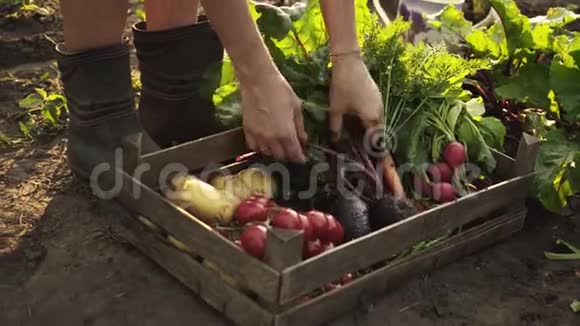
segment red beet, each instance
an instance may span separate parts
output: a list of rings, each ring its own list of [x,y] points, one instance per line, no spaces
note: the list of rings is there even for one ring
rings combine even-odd
[[[241,234],[240,239],[241,246],[244,251],[250,255],[259,259],[261,259],[264,257],[265,253],[267,234],[267,228],[262,225],[253,225],[249,227]]]
[[[441,162],[430,165],[427,171],[429,178],[432,182],[450,182],[453,176],[453,171],[451,167],[447,163],[443,162]]]
[[[455,189],[453,187],[450,183],[446,183],[442,182],[443,183],[437,183],[433,184],[432,189],[432,199],[438,202],[443,203],[449,202],[454,200],[457,198]]]
[[[453,168],[457,168],[464,163],[466,158],[466,154],[465,147],[460,143],[456,141],[453,141],[446,146],[443,153],[443,157],[446,162]]]

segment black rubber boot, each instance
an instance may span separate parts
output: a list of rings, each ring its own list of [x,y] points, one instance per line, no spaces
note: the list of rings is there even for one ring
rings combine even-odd
[[[125,137],[143,132],[135,108],[135,100],[130,77],[129,47],[127,41],[122,44],[74,53],[67,53],[62,44],[57,45],[58,61],[62,81],[69,108],[69,134],[67,155],[70,167],[77,176],[84,179],[89,178],[96,167],[103,163],[108,163],[113,168],[116,149],[120,149]],[[142,138],[142,152],[150,152],[159,149],[144,132]],[[104,165],[100,165],[99,170],[103,169]]]
[[[139,113],[143,126],[155,141],[163,148],[203,137],[224,130],[215,118],[215,109],[212,103],[212,95],[219,83],[219,79],[209,77],[212,72],[220,71],[224,50],[215,32],[203,15],[196,24],[163,31],[147,31],[145,22],[136,23],[133,27],[134,43],[139,61],[142,88],[139,106]]]

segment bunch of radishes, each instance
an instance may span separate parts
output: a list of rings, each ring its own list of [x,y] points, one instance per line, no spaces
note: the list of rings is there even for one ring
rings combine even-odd
[[[268,228],[303,230],[304,245],[302,254],[304,259],[310,258],[333,248],[344,241],[344,230],[338,221],[331,215],[314,210],[304,213],[300,213],[293,209],[277,206],[275,202],[267,198],[259,196],[253,196],[239,204],[234,214],[234,220],[236,224],[244,228],[237,243],[246,253],[259,259],[263,259],[266,251],[267,232]]]
[[[453,141],[444,148],[442,161],[431,164],[426,171],[430,182],[424,182],[420,177],[415,177],[415,189],[419,194],[427,196],[436,202],[441,203],[451,202],[457,198],[457,193],[452,184],[452,180],[455,173],[465,162],[466,158],[466,151],[464,146],[457,141]]]

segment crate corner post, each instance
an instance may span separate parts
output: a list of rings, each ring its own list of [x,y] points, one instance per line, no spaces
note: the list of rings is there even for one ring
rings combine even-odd
[[[512,171],[513,177],[524,176],[533,173],[540,145],[540,140],[536,137],[532,135],[527,133],[523,133],[520,139],[515,159],[515,163]]]

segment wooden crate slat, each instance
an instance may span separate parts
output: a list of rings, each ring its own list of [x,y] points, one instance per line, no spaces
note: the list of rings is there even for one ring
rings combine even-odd
[[[182,144],[142,156],[141,163],[149,166],[149,170],[141,176],[142,182],[154,188],[158,186],[160,174],[165,168],[179,164],[190,170],[194,170],[204,168],[211,164],[218,164],[230,160],[238,155],[244,154],[250,151],[246,148],[244,135],[241,128],[230,130],[204,138]]]
[[[516,177],[528,174],[534,171],[537,155],[540,145],[540,140],[532,135],[525,133],[523,133],[519,144],[512,173],[512,176]]]
[[[272,326],[273,315],[265,310],[248,297],[229,285],[217,275],[186,254],[164,243],[161,239],[135,219],[127,215],[120,217],[121,221],[116,229],[121,232],[124,238],[144,254],[149,257],[170,274],[190,289],[201,296],[204,301],[231,320],[236,320],[237,324],[245,326]]]
[[[226,240],[207,225],[195,218],[189,213],[173,204],[154,191],[126,173],[118,170],[118,174],[122,175],[122,190],[117,199],[124,205],[140,215],[144,216],[168,232],[181,242],[204,258],[211,258],[215,264],[243,285],[247,287],[263,299],[270,302],[275,302],[278,296],[279,286],[279,273],[262,262],[244,253],[234,244]]]
[[[293,308],[277,316],[274,325],[279,326],[291,326],[299,324],[306,325],[317,325],[336,317],[340,314],[351,311],[355,308],[368,302],[401,284],[404,280],[424,274],[441,267],[509,236],[522,228],[526,213],[524,208],[517,208],[501,216],[444,241],[437,245],[413,256],[382,268],[360,278],[344,287],[319,297],[307,303]]]
[[[512,158],[505,154],[498,151],[494,149],[491,149],[493,155],[497,162],[496,167],[494,174],[501,178],[506,179],[513,177],[513,171],[515,163],[515,159]]]
[[[450,231],[474,220],[485,216],[506,205],[524,199],[533,176],[528,175],[501,182],[486,189],[462,198],[452,203],[442,205],[363,237],[349,242],[333,250],[285,270],[282,274],[282,281],[280,289],[280,303],[284,304],[324,284],[334,281],[347,273],[360,269],[389,258],[403,250],[426,239],[433,239],[445,235]],[[328,270],[328,266],[332,266],[332,270]]]

